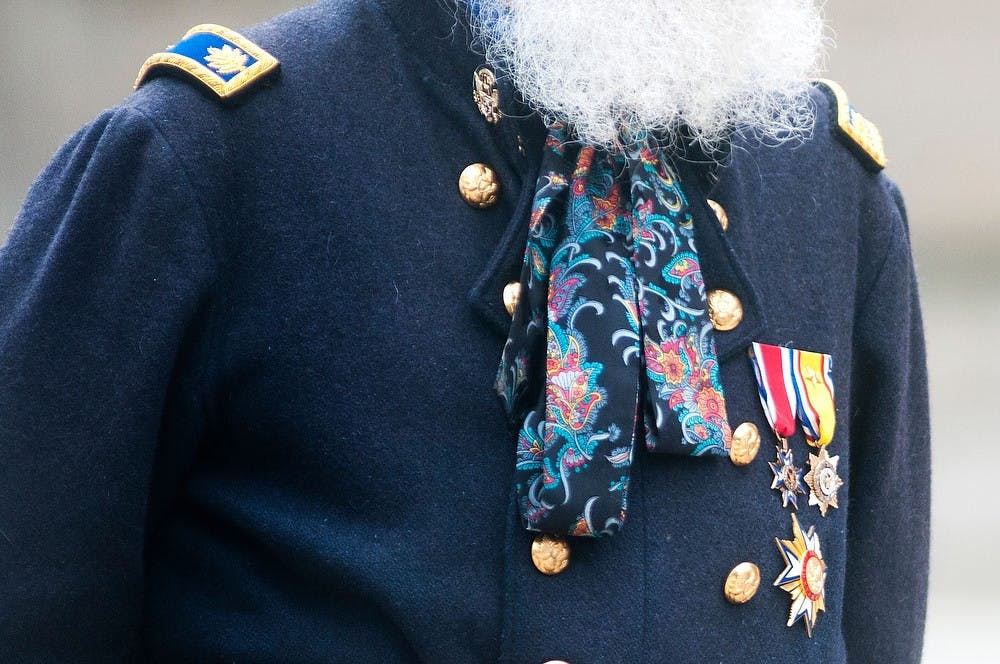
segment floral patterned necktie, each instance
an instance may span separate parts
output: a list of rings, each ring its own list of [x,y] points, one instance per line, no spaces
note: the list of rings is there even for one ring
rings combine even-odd
[[[528,529],[561,535],[598,536],[615,534],[624,524],[631,467],[640,439],[650,451],[678,455],[727,454],[731,440],[714,341],[688,204],[678,180],[658,149],[647,143],[620,156],[571,141],[563,123],[550,126],[532,211],[521,281],[521,293],[495,386],[518,434],[515,480],[520,511]]]

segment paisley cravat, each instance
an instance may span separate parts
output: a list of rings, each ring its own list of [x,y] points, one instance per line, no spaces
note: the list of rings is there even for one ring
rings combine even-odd
[[[640,439],[650,451],[678,455],[727,454],[731,437],[719,375],[718,363],[688,204],[679,182],[659,149],[649,142],[620,155],[572,142],[564,124],[550,126],[532,211],[521,281],[521,294],[497,378],[497,391],[518,433],[515,481],[519,508],[528,529],[562,535],[597,536],[614,534],[624,524],[631,468]]]

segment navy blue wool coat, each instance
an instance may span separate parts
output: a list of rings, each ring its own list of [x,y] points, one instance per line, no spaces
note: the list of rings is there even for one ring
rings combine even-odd
[[[826,96],[816,94],[818,124],[810,141],[778,148],[735,146],[715,185],[699,166],[681,165],[685,190],[698,211],[711,196],[730,213],[728,233],[705,213],[695,219],[706,285],[734,292],[744,304],[743,323],[717,337],[730,420],[755,423],[765,435],[760,456],[744,469],[725,460],[638,455],[627,525],[614,539],[573,541],[569,569],[553,578],[536,572],[512,498],[514,442],[492,387],[509,319],[501,300],[502,287],[519,275],[544,128],[501,81],[501,124],[487,124],[472,99],[473,72],[483,64],[451,12],[432,0],[323,1],[245,32],[283,62],[279,73],[234,103],[222,104],[188,79],[158,77],[76,134],[35,182],[0,260],[0,661],[79,662],[169,661],[208,662],[758,662],[916,661],[921,649],[927,574],[929,452],[924,351],[905,215],[898,192],[884,176],[871,173],[830,129]],[[747,349],[752,340],[825,352],[835,357],[838,427],[831,449],[846,483],[826,519],[800,499],[799,520],[819,533],[827,566],[826,605],[810,640],[801,623],[786,628],[790,595],[771,584],[784,567],[773,538],[791,538],[791,518],[770,485],[774,441],[761,410]],[[475,161],[491,165],[503,186],[500,203],[483,211],[466,205],[455,186],[462,169]],[[727,572],[742,560],[758,564],[764,584],[749,604],[730,606],[721,590]],[[805,462],[801,434],[790,442]]]

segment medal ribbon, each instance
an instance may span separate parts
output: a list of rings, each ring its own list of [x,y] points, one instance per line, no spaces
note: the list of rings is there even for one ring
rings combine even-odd
[[[519,507],[528,529],[561,535],[598,536],[616,533],[626,516],[628,486],[636,445],[642,440],[650,451],[680,455],[727,454],[731,438],[699,261],[695,246],[693,222],[680,183],[655,147],[644,146],[618,156],[571,140],[564,125],[555,124],[547,137],[531,218],[521,281],[522,295],[514,316],[495,386],[518,434],[515,480]]]
[[[832,441],[835,425],[834,388],[832,370],[832,359],[830,355],[807,351],[795,350],[793,369],[798,402],[797,412],[807,441],[814,446],[823,447]]]
[[[786,439],[795,433],[797,420],[802,424],[804,435],[811,445],[822,447],[828,445],[833,437],[836,419],[835,414],[832,356],[825,354],[753,342],[750,353],[757,379],[760,399],[769,423],[779,438]]]
[[[765,414],[771,427],[780,439],[785,440],[794,434],[796,430],[795,410],[792,405],[797,403],[792,368],[792,349],[753,342],[751,346],[750,353],[758,384],[758,391]]]

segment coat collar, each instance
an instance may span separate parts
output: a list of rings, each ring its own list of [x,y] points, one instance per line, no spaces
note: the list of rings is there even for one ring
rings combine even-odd
[[[498,335],[506,336],[511,320],[500,298],[505,285],[519,278],[546,130],[539,116],[531,111],[501,72],[497,72],[503,120],[492,130],[492,143],[499,151],[509,180],[503,184],[512,201],[511,214],[501,238],[468,295],[471,307]],[[764,328],[765,323],[757,292],[740,263],[738,255],[705,201],[709,197],[720,201],[735,218],[752,213],[753,207],[746,199],[746,191],[731,160],[727,158],[716,179],[712,160],[695,148],[675,154],[675,163],[696,220],[696,233],[707,289],[728,289],[741,300],[744,311],[743,323],[734,330],[717,334],[717,350],[721,361],[746,349]],[[424,78],[449,91],[449,96],[465,103],[461,110],[449,110],[462,120],[486,123],[465,110],[470,104],[474,71],[486,64],[483,55],[471,46],[471,32],[465,10],[458,10],[453,0],[372,0],[388,18]],[[484,130],[479,126],[468,129],[477,133]]]

